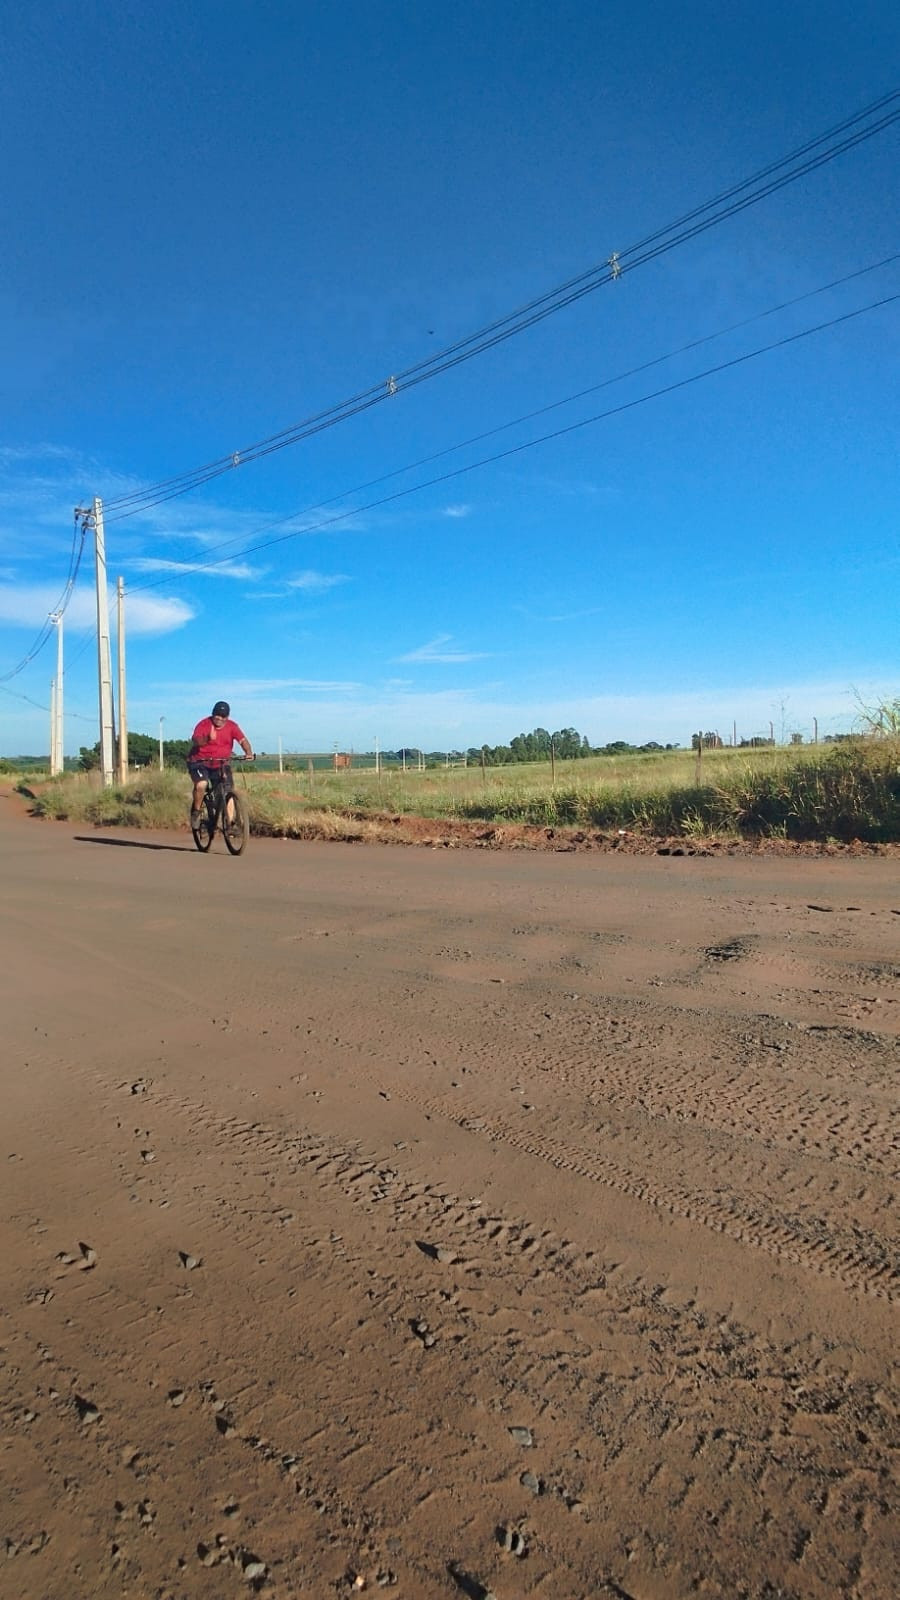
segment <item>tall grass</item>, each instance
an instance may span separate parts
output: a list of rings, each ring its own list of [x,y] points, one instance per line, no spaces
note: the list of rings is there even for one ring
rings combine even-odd
[[[704,752],[700,768],[689,751],[558,763],[554,783],[547,765],[400,773],[238,774],[237,782],[248,799],[253,831],[287,836],[372,837],[378,817],[412,815],[576,828],[625,829],[665,837],[721,834],[750,837],[779,836],[794,840],[900,840],[900,740],[888,738],[806,749]],[[190,788],[186,774],[176,770],[140,773],[122,788],[102,789],[96,774],[72,775],[32,786],[35,810],[41,815],[109,826],[170,828],[187,825]]]
[[[639,783],[633,777],[616,784],[561,785],[553,791],[487,796],[461,804],[457,814],[513,821],[630,829],[661,835],[729,834],[784,837],[797,840],[845,840],[883,841],[900,839],[900,740],[862,740],[796,757],[741,759],[734,755],[716,764],[706,783]]]

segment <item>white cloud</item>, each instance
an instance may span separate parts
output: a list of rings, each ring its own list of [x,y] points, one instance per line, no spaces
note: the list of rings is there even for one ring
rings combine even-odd
[[[422,646],[394,659],[401,663],[457,664],[488,658],[485,652],[468,652],[443,649],[453,639],[451,634],[441,634]]]
[[[257,680],[247,679],[229,680],[232,696],[276,696],[287,691],[310,693],[358,693],[362,686],[353,680],[311,680],[298,678]],[[192,697],[216,692],[217,685],[195,681],[190,684],[190,693]],[[178,693],[184,689],[184,684],[160,682],[153,685],[155,691],[162,693]]]
[[[716,729],[728,740],[735,719],[739,738],[767,731],[774,718],[776,736],[781,737],[779,704],[789,700],[792,711],[788,732],[796,728],[812,738],[812,718],[817,716],[819,737],[851,727],[857,707],[847,685],[830,683],[745,687],[711,687],[707,692],[679,693],[665,689],[638,695],[572,695],[521,691],[498,684],[482,684],[467,690],[449,689],[432,692],[409,690],[394,680],[379,684],[346,685],[346,694],[303,699],[274,687],[269,694],[261,684],[255,712],[255,742],[268,749],[281,734],[294,750],[329,750],[336,740],[342,749],[372,749],[376,730],[383,748],[421,745],[428,749],[465,748],[471,745],[506,743],[516,734],[540,726],[552,729],[573,726],[594,745],[622,739],[639,744],[651,739],[689,746],[691,733],[698,728]]]
[[[603,613],[604,608],[600,606],[586,608],[565,612],[541,615],[522,605],[514,605],[510,609],[526,617],[533,622],[541,624],[564,624]]]
[[[197,615],[191,606],[178,598],[135,595],[126,600],[126,626],[129,635],[157,635],[171,632],[186,625]],[[24,628],[40,629],[59,597],[59,588],[43,585],[19,586],[0,584],[0,621]],[[74,590],[65,613],[65,629],[80,632],[94,629],[96,622],[96,600],[93,588],[82,587]],[[111,590],[109,594],[110,616],[114,623],[115,609],[115,593]]]
[[[139,557],[131,560],[128,564],[137,571],[146,572],[169,572],[183,574],[201,574],[207,576],[217,576],[245,580],[250,580],[262,575],[261,570],[252,567],[245,563],[231,562],[207,565],[201,562],[179,561],[171,559],[148,557]]]
[[[321,593],[351,580],[345,574],[326,574],[312,570],[306,570],[287,580],[288,588],[311,593]]]
[[[472,509],[471,505],[464,503],[447,505],[443,510],[443,515],[452,519],[462,519],[471,515]]]
[[[45,443],[36,443],[20,446],[0,446],[0,466],[18,466],[25,462],[40,461],[66,461],[67,463],[78,462],[80,458],[75,450],[68,447]]]

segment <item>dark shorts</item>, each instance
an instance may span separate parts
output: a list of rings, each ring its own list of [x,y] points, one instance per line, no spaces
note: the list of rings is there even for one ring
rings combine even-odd
[[[193,782],[204,781],[210,782],[221,773],[227,777],[230,776],[230,767],[228,763],[214,764],[196,761],[188,761],[188,770]]]

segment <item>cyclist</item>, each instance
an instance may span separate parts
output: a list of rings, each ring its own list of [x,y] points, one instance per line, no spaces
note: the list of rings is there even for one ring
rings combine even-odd
[[[230,761],[234,742],[239,744],[248,760],[254,760],[254,754],[250,743],[240,727],[231,719],[229,703],[221,699],[215,703],[210,716],[201,720],[193,730],[190,750],[187,759],[188,769],[194,784],[191,809],[191,825],[193,829],[199,825],[204,796],[213,771],[218,771]]]

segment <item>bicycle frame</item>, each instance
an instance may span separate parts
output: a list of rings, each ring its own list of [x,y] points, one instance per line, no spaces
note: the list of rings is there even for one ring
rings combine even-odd
[[[204,853],[209,851],[217,829],[221,832],[228,851],[233,855],[241,855],[249,836],[249,821],[244,800],[235,792],[231,762],[225,762],[218,768],[209,768],[210,773],[203,799],[200,821],[192,830],[196,848]]]

